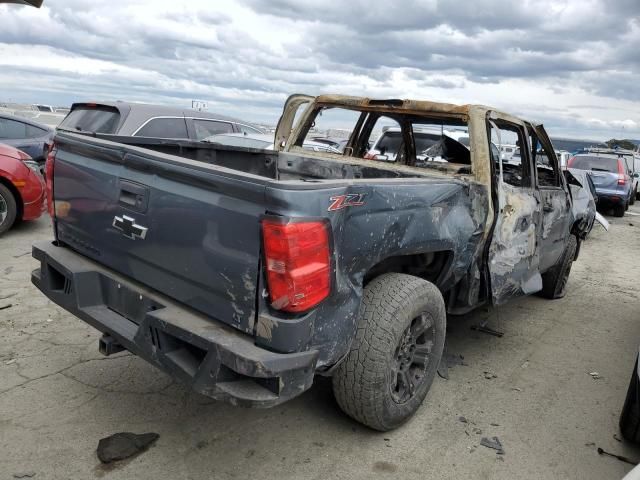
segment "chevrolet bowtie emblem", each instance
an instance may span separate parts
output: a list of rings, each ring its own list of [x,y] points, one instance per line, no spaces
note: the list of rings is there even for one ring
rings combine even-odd
[[[115,216],[112,224],[114,228],[120,230],[124,236],[133,240],[137,238],[141,239],[145,239],[148,228],[136,224],[134,219],[124,215],[121,217]]]

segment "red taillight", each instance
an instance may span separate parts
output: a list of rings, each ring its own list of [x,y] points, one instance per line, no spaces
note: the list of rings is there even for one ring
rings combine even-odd
[[[618,179],[617,183],[619,186],[623,186],[626,184],[626,180],[625,176],[624,169],[622,162],[622,160],[618,159]]]
[[[53,145],[48,154],[45,165],[45,178],[46,192],[47,208],[49,215],[53,218],[55,218],[55,213],[53,195],[53,183],[54,169],[55,155],[56,151]]]
[[[303,312],[317,305],[329,295],[331,288],[331,268],[328,223],[320,221],[306,221],[284,223],[274,219],[263,219],[262,227],[268,287],[272,308],[290,312]]]

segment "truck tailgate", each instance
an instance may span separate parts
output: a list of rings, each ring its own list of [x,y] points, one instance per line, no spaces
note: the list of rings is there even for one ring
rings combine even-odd
[[[242,331],[253,333],[260,251],[260,216],[265,213],[264,194],[266,179],[251,175],[172,156],[78,135],[64,133],[57,136],[54,175],[54,195],[57,217],[56,227],[57,239],[80,253],[155,290]],[[115,299],[111,308],[126,316],[126,305],[136,299]]]

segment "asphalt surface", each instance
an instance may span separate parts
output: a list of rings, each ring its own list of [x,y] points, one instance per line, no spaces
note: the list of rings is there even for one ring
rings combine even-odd
[[[48,218],[20,225],[0,239],[0,309],[0,332],[0,479],[27,474],[36,479],[206,479],[395,478],[480,479],[619,479],[632,466],[597,453],[597,447],[640,461],[640,449],[621,441],[617,424],[640,338],[640,294],[638,288],[638,256],[640,252],[640,208],[631,207],[632,215],[614,219],[609,234],[597,227],[585,244],[571,274],[567,297],[553,302],[536,297],[519,299],[499,309],[484,309],[467,316],[449,318],[448,355],[461,363],[450,368],[448,381],[438,377],[424,405],[410,422],[396,431],[378,434],[350,420],[337,409],[328,380],[320,378],[311,390],[287,404],[268,410],[249,410],[224,405],[194,393],[127,352],[104,358],[97,351],[99,334],[46,299],[29,282],[30,271],[38,265],[30,256],[31,242],[51,238]],[[149,450],[135,458],[109,468],[101,467],[95,452],[100,439],[117,432],[157,432],[161,437]],[[505,332],[502,338],[476,332],[469,327],[487,319],[490,327]],[[498,437],[505,451],[503,456],[479,444],[482,437]]]

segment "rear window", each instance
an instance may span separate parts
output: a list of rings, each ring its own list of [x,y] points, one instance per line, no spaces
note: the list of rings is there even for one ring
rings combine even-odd
[[[618,159],[613,157],[593,156],[575,156],[569,167],[584,170],[589,170],[602,171],[614,173],[618,173]]]
[[[70,130],[94,132],[94,133],[115,134],[120,118],[120,114],[116,108],[104,106],[97,106],[95,107],[81,107],[73,109],[60,124],[59,128]]]

